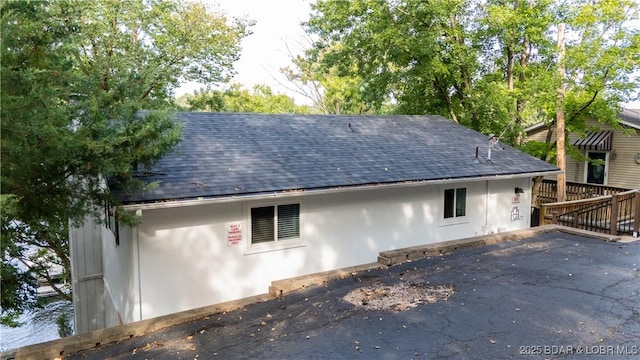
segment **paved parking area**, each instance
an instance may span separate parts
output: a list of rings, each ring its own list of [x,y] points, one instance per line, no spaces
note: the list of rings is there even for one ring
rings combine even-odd
[[[616,243],[559,232],[552,232],[517,241],[504,242],[494,245],[460,250],[453,253],[409,262],[379,270],[373,270],[290,294],[281,299],[256,303],[237,310],[218,314],[117,343],[65,356],[65,359],[347,359],[491,359],[568,359],[589,357],[604,359],[638,358],[640,351],[640,242]],[[355,304],[346,300],[355,298]]]

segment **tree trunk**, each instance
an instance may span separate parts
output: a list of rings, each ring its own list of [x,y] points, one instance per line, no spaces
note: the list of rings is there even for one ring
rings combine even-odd
[[[566,201],[566,180],[565,173],[566,167],[565,160],[565,130],[564,107],[564,54],[564,23],[559,23],[558,28],[557,42],[558,48],[558,68],[559,82],[557,90],[556,118],[557,156],[557,165],[561,171],[557,176],[557,198],[558,202],[562,202]]]
[[[533,178],[532,194],[532,198],[531,202],[532,206],[540,205],[538,204],[537,203],[537,199],[539,195],[542,182],[543,178],[543,176],[537,176]]]

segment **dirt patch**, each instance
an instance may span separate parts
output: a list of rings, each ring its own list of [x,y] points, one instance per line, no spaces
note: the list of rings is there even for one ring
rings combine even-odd
[[[415,307],[420,304],[434,303],[440,301],[445,301],[453,294],[455,289],[453,285],[408,284],[406,282],[393,285],[387,285],[381,284],[364,287],[353,290],[343,297],[343,300],[356,306],[362,308],[369,310],[380,310],[403,311]]]

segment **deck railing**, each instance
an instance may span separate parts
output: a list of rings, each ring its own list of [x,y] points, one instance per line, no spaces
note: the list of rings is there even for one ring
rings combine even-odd
[[[640,190],[629,190],[628,191],[601,196],[595,198],[543,204],[540,207],[540,224],[559,224],[591,231],[608,233],[614,235],[625,233],[632,233],[637,237],[640,229]]]
[[[566,189],[567,201],[580,200],[616,194],[629,191],[630,189],[621,188],[601,185],[580,183],[570,182],[566,182]],[[543,179],[537,198],[536,205],[539,206],[543,204],[557,202],[557,183],[555,180]]]

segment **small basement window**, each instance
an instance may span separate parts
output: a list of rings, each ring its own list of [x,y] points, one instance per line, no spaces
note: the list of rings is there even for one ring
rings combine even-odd
[[[283,241],[284,240],[299,239],[300,235],[300,204],[287,204],[283,205],[269,206],[251,208],[251,243],[256,244]]]
[[[466,216],[466,196],[467,188],[458,188],[456,189],[444,189],[444,219],[462,217]]]

